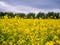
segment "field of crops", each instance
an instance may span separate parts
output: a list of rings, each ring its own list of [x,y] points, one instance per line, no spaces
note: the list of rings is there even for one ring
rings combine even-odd
[[[25,19],[17,18],[17,17],[9,19],[6,17],[4,19],[0,19],[0,45],[60,45],[60,19]]]

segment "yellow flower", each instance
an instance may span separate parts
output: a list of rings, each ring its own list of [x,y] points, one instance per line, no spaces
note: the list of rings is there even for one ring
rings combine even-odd
[[[31,19],[23,19],[23,18],[19,18],[19,17],[11,18],[11,19],[8,19],[8,17],[7,16],[4,16],[4,19],[0,19],[0,41],[2,41],[3,42],[3,45],[5,44],[8,44],[9,45],[10,44],[10,45],[13,45],[13,44],[15,45],[18,44],[18,45],[23,44],[23,45],[36,45],[37,44],[37,45],[40,45],[40,43],[43,44],[44,42],[47,41],[46,39],[48,39],[49,41],[45,43],[45,45],[54,45],[55,42],[56,42],[56,44],[59,44],[60,45],[59,35],[60,36],[60,19],[57,20],[57,19],[41,19],[41,18],[40,19],[33,19],[32,17]],[[52,42],[51,40],[53,40]],[[54,42],[54,41],[56,41]],[[52,18],[52,17],[51,17]],[[5,39],[6,39],[6,40]]]
[[[60,45],[60,40],[56,40],[56,43]]]
[[[48,42],[44,45],[54,45],[54,42],[52,41]]]
[[[25,29],[25,33],[28,33],[26,34],[30,33],[30,31],[27,27],[27,29]]]
[[[60,35],[60,30],[57,30],[57,34]]]

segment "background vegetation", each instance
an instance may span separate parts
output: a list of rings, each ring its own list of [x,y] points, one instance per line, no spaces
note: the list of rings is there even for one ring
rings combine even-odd
[[[7,14],[8,18],[14,18],[16,16],[22,18],[27,18],[27,19],[31,18],[35,19],[36,18],[40,19],[38,18],[47,19],[49,18],[54,19],[60,19],[60,13],[58,12],[59,13],[51,12],[45,13],[39,12],[38,14],[32,13],[25,14],[23,13],[15,13],[15,14],[11,12],[0,12],[0,18],[4,18],[5,14],[6,16]]]

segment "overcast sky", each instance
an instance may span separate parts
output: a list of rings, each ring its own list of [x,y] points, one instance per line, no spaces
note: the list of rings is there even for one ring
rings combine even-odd
[[[22,12],[27,13],[32,12],[36,13],[40,11],[43,12],[50,12],[48,11],[60,12],[60,0],[0,0],[0,10],[5,11],[18,12]]]

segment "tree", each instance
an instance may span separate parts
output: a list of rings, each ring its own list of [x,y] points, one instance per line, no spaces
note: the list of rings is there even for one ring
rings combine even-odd
[[[43,18],[44,19],[45,18],[45,14],[40,12],[39,12],[36,17],[36,18],[40,19],[38,18]]]
[[[46,14],[46,18],[54,18],[55,13],[53,12],[49,12]]]
[[[16,16],[11,12],[5,12],[4,14],[6,15],[7,13],[8,18],[14,18]]]
[[[26,15],[23,13],[18,13],[14,15],[21,18],[24,18]]]
[[[46,14],[46,18],[58,19],[59,17],[59,13],[49,12]]]
[[[27,18],[33,18],[34,20],[35,16],[35,13],[29,13],[28,15],[27,13]]]
[[[59,13],[55,13],[55,16],[57,20],[59,17]]]
[[[2,12],[0,12],[0,18],[3,18],[4,17],[4,13]]]

